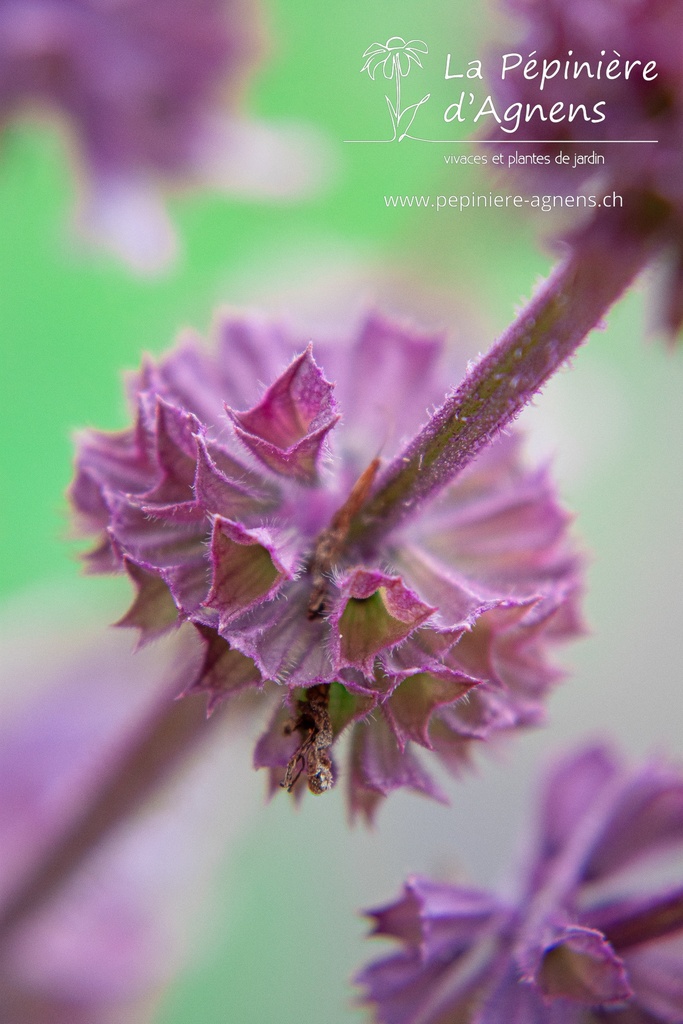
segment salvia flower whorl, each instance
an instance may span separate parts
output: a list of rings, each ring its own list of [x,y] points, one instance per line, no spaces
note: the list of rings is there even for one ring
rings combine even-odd
[[[605,746],[579,748],[556,766],[551,775],[540,810],[537,836],[518,894],[503,896],[483,890],[411,877],[399,902],[370,912],[377,935],[398,940],[402,951],[369,965],[358,977],[382,1024],[604,1024],[673,1024],[683,1019],[683,890],[679,886],[659,887],[655,881],[643,896],[643,871],[656,857],[679,855],[683,838],[683,777],[680,770],[654,761],[630,770]]]
[[[350,522],[371,491],[380,460],[393,456],[420,426],[428,406],[444,395],[439,365],[441,339],[373,316],[345,343],[303,344],[278,326],[250,316],[225,315],[220,321],[213,352],[190,334],[160,361],[147,360],[129,382],[135,425],[118,433],[87,432],[80,438],[72,500],[81,526],[100,539],[86,559],[91,572],[127,571],[137,595],[122,623],[139,627],[145,640],[189,619],[205,640],[203,669],[187,688],[207,691],[210,704],[255,687],[274,703],[270,724],[256,746],[255,764],[268,769],[272,783],[300,793],[305,780],[314,793],[330,788],[338,774],[331,751],[341,732],[350,732],[347,777],[351,810],[370,818],[379,799],[401,785],[440,798],[440,791],[414,753],[424,746],[456,771],[466,763],[474,741],[542,720],[544,696],[559,673],[548,661],[548,647],[577,632],[577,559],[567,539],[567,515],[559,508],[546,471],[522,467],[517,438],[503,435],[436,498],[379,541],[351,534]]]

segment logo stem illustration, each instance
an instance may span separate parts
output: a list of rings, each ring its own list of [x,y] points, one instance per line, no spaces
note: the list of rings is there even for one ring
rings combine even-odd
[[[401,74],[400,65],[397,54],[395,54],[393,60],[395,72],[396,86],[396,117],[398,123],[400,121],[402,115],[401,108]]]

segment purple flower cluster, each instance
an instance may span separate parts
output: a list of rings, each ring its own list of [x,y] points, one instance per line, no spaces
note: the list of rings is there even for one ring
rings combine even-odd
[[[210,709],[219,700],[256,688],[276,703],[272,719],[256,748],[255,765],[269,769],[271,784],[301,793],[305,780],[314,793],[330,788],[338,774],[330,750],[344,729],[350,732],[349,790],[351,811],[370,818],[382,796],[402,785],[440,798],[440,791],[414,754],[415,745],[431,750],[456,772],[467,762],[474,741],[542,720],[544,695],[559,673],[548,663],[548,646],[577,633],[577,559],[567,540],[567,515],[559,508],[545,470],[528,470],[521,464],[517,438],[502,435],[428,506],[379,541],[350,527],[371,490],[381,457],[395,455],[419,426],[428,406],[444,395],[438,364],[442,340],[372,316],[353,339],[307,347],[275,324],[228,315],[219,322],[214,353],[190,335],[158,363],[148,359],[129,383],[135,426],[115,434],[90,431],[81,436],[72,498],[81,526],[101,539],[86,559],[91,572],[128,571],[138,595],[122,623],[140,628],[146,640],[189,619],[205,640],[204,667],[185,689],[207,691]]]
[[[542,803],[538,833],[522,893],[517,899],[506,899],[484,891],[411,878],[399,902],[370,913],[376,922],[375,934],[398,940],[404,947],[400,953],[370,965],[359,977],[383,1024],[604,1024],[678,1024],[683,1018],[683,893],[679,885],[663,891],[651,882],[652,895],[644,896],[643,870],[658,855],[680,852],[683,841],[683,776],[680,771],[652,762],[636,770],[626,769],[606,748],[592,746],[570,755],[552,774]]]

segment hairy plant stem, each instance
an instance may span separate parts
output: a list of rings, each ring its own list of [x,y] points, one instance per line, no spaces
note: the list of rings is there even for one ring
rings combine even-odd
[[[148,714],[132,738],[120,753],[116,762],[75,819],[68,824],[64,832],[20,882],[14,892],[0,909],[0,943],[12,929],[47,901],[82,863],[103,837],[122,821],[136,811],[145,800],[213,729],[220,718],[220,709],[207,721],[205,702],[201,697],[184,697],[180,702],[165,694]]]
[[[474,459],[479,451],[516,417],[545,383],[567,361],[646,264],[659,243],[667,211],[659,204],[628,196],[632,203],[631,211],[602,210],[589,231],[576,241],[569,255],[485,356],[472,366],[459,386],[433,415],[423,429],[379,476],[373,493],[357,513],[349,531],[349,543],[368,549],[417,510],[425,499],[433,497]]]

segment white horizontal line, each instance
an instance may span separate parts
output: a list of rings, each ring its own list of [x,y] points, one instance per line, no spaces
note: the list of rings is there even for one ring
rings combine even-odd
[[[458,141],[471,141],[474,145],[489,144],[511,143],[524,144],[547,144],[564,145],[587,144],[597,145],[614,144],[657,144],[659,140],[557,140],[553,139],[545,140],[528,140],[506,139],[500,139],[496,140],[455,140]]]
[[[453,139],[449,140],[441,139],[419,139],[408,136],[413,141],[446,145],[464,144],[479,145],[489,144],[494,145],[502,144],[565,145],[589,144],[593,145],[620,144],[658,144],[659,140],[650,139],[640,140],[582,140],[532,139],[528,140],[510,139],[483,140],[479,139]],[[391,144],[397,140],[359,140],[342,140],[346,143],[381,144]]]

